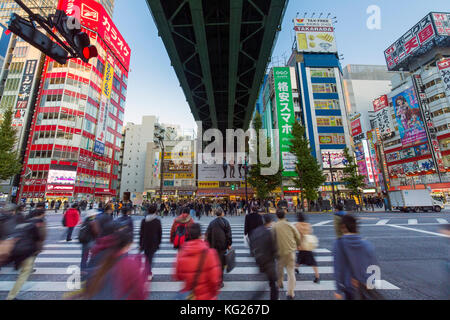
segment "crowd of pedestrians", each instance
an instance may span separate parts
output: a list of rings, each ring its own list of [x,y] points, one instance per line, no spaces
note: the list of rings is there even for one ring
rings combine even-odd
[[[78,239],[82,248],[80,267],[83,284],[82,289],[70,298],[98,300],[143,299],[148,297],[149,283],[153,280],[152,265],[154,256],[159,250],[163,237],[157,202],[145,204],[145,216],[140,223],[138,254],[130,254],[134,232],[132,214],[134,210],[132,205],[122,205],[119,216],[113,203],[99,204],[98,208],[87,210],[81,222],[80,204],[75,203],[63,214],[63,224],[67,228],[66,241],[71,242],[74,228],[79,225]],[[249,251],[262,273],[266,276],[270,289],[270,299],[279,300],[279,291],[284,288],[286,272],[287,276],[286,299],[291,300],[295,299],[296,283],[296,273],[300,273],[299,266],[304,265],[314,268],[314,283],[320,284],[320,276],[314,254],[319,242],[304,214],[298,211],[296,224],[287,220],[285,203],[281,201],[277,204],[276,215],[266,213],[266,206],[259,207],[259,202],[251,203],[250,211],[245,217],[244,232]],[[233,237],[231,227],[222,207],[218,205],[213,210],[215,217],[204,231],[192,215],[196,202],[186,202],[174,219],[170,234],[170,243],[178,250],[172,279],[183,282],[183,288],[174,298],[203,300],[216,299],[224,285],[225,271],[229,266],[228,256],[232,249]],[[369,290],[367,286],[367,266],[378,265],[373,246],[359,235],[357,218],[345,211],[342,204],[338,202],[334,217],[336,237],[333,248],[336,289],[335,298],[342,299],[382,298],[376,290]],[[8,206],[3,209],[0,216],[0,267],[12,264],[20,271],[16,283],[6,299],[14,300],[32,272],[35,259],[42,250],[46,235],[45,203],[39,203],[30,214],[26,214],[23,206]]]

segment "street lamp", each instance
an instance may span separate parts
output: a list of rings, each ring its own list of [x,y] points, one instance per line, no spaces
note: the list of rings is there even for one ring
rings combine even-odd
[[[164,142],[166,129],[159,124],[155,124],[154,139],[153,138],[154,143],[160,147],[162,153],[161,154],[160,175],[160,199],[162,203],[163,188],[164,176],[164,168],[163,164],[164,162],[164,157],[165,147]]]

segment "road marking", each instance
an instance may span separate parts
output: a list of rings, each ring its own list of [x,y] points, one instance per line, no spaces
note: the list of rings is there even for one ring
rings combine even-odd
[[[448,224],[448,221],[445,219],[435,219],[437,220],[439,224]]]
[[[30,275],[69,275],[67,272],[68,268],[34,268],[37,270]],[[235,267],[230,274],[233,275],[240,275],[244,274],[253,275],[263,274],[258,267]],[[154,276],[163,275],[170,275],[174,274],[174,268],[160,268],[156,267],[151,269]],[[1,268],[0,275],[18,275],[20,271],[17,271],[13,268]],[[334,274],[334,269],[330,266],[326,266],[322,267],[318,267],[319,274]],[[314,274],[314,270],[310,267],[299,267],[300,274]]]
[[[378,225],[385,225],[391,220],[389,219],[383,219],[379,221],[375,224]]]
[[[418,224],[418,220],[416,219],[408,219],[408,225],[417,225]]]
[[[405,227],[397,225],[388,225],[388,226],[396,228],[401,229],[412,231],[428,234],[437,236],[442,237],[450,237],[443,234],[427,231]]]
[[[220,292],[234,292],[238,291],[243,292],[271,291],[266,281],[225,281],[224,284],[225,284],[224,288],[220,289]],[[21,292],[67,292],[72,290],[68,289],[67,282],[32,281],[28,281],[23,285]],[[323,280],[318,284],[316,284],[311,281],[296,281],[295,291],[335,291],[335,281]],[[149,292],[177,292],[181,290],[183,286],[183,282],[150,282]],[[0,282],[0,292],[7,292],[11,290],[15,284],[15,281],[7,281],[3,282]],[[399,290],[399,288],[386,281],[380,280],[381,290]],[[287,282],[285,281],[284,286],[287,287]]]
[[[313,227],[316,226],[322,226],[327,224],[333,221],[334,220],[326,220],[328,221],[323,221],[313,225]]]

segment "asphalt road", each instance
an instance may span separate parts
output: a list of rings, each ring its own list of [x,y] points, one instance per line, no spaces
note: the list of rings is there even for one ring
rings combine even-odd
[[[449,283],[450,276],[445,268],[445,262],[450,256],[450,244],[448,238],[439,233],[440,227],[445,223],[450,223],[450,211],[446,210],[440,213],[402,213],[366,212],[357,214],[360,222],[360,232],[364,238],[373,243],[381,269],[381,278],[399,289],[382,291],[386,299],[401,300],[425,300],[450,299],[444,292]],[[332,213],[307,215],[308,222],[313,225],[314,233],[320,240],[319,248],[328,254],[317,254],[316,257],[322,257],[323,261],[318,265],[324,268],[332,266],[332,260],[329,260],[335,237]],[[310,286],[314,274],[306,273],[297,276],[297,280],[308,285],[302,290],[296,292],[296,300],[326,300],[333,299],[333,290],[326,289],[326,284],[334,281],[332,272],[321,275],[321,287]],[[47,216],[48,232],[47,245],[58,247],[64,245],[65,229],[61,225],[62,215],[52,213]],[[40,290],[26,287],[19,297],[20,299],[53,300],[61,299],[63,292],[52,290]],[[150,293],[149,299],[172,299],[175,293],[157,289],[159,284],[163,286],[171,283],[170,272],[154,280],[154,292]],[[245,249],[242,245],[242,227],[244,223],[244,217],[227,217],[233,228],[234,238],[237,249]],[[220,294],[219,299],[234,300],[251,300],[252,294],[243,290],[229,288]],[[14,282],[17,275],[0,270],[0,299],[6,298],[8,288],[7,283]],[[68,275],[40,274],[31,276],[29,281],[33,283],[57,281],[62,282],[67,280]],[[230,275],[225,275],[225,281],[236,282],[250,280],[264,282],[262,275]],[[67,264],[52,261],[51,255],[48,262],[39,264],[34,268],[66,268]],[[207,225],[213,218],[204,216],[200,221],[205,231]],[[170,227],[173,217],[162,218],[163,226]],[[142,217],[134,217],[136,231]],[[161,263],[162,269],[171,267],[171,263]],[[252,267],[251,263],[243,262],[242,267]],[[294,223],[296,216],[290,215],[288,219]],[[80,249],[75,240],[72,248]],[[251,256],[243,254],[243,259],[247,259]],[[284,292],[279,298],[285,298]]]

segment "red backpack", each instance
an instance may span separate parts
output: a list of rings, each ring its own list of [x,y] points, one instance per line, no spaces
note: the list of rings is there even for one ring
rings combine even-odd
[[[174,248],[178,249],[182,246],[186,239],[187,233],[187,224],[179,224],[176,228],[175,233],[174,242],[173,240]]]

